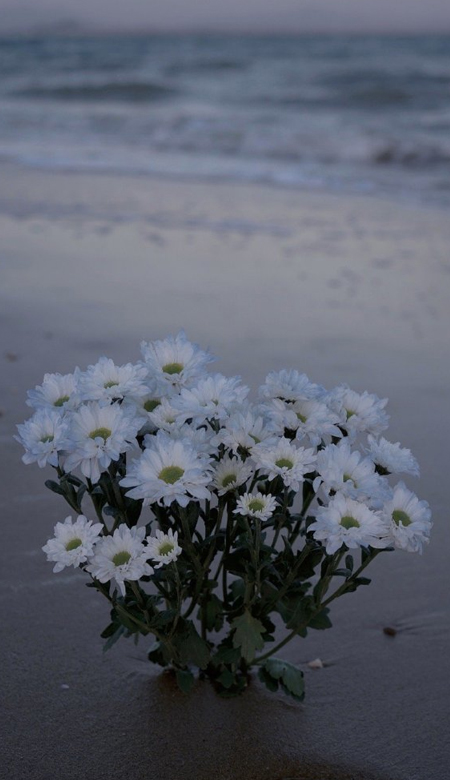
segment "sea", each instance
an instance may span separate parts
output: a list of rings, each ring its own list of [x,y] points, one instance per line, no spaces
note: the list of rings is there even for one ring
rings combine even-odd
[[[0,38],[0,160],[35,167],[80,171],[95,170],[170,177],[266,183],[284,187],[382,195],[425,203],[450,205],[450,36],[376,36],[310,35],[306,36],[198,35],[142,35],[136,36]]]

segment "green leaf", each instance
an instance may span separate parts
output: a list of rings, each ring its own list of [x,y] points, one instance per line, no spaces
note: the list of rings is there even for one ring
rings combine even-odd
[[[176,679],[178,686],[182,692],[188,694],[192,689],[194,685],[195,681],[194,675],[188,670],[176,670]]]
[[[126,629],[122,625],[115,629],[115,632],[110,635],[106,641],[103,646],[103,652],[107,652],[120,638],[121,636],[125,634]]]
[[[224,645],[220,647],[212,659],[214,665],[224,664],[228,664],[237,663],[240,658],[240,648],[235,648]]]
[[[235,676],[229,669],[224,669],[224,671],[218,676],[217,680],[225,689],[229,689],[236,681]]]
[[[284,691],[298,701],[302,701],[304,697],[304,679],[303,672],[293,665],[285,661],[275,658],[269,658],[265,663],[263,668],[266,674],[274,680],[280,683]],[[261,680],[267,684],[264,678]]]
[[[258,672],[258,676],[261,681],[267,687],[269,691],[274,692],[278,691],[279,685],[278,680],[274,679],[266,670],[264,667],[260,667]]]
[[[359,577],[355,579],[354,582],[356,586],[363,585],[367,585],[371,583],[371,579],[366,577]]]
[[[45,480],[45,485],[48,489],[57,494],[64,496],[66,495],[66,491],[56,482],[52,480]]]
[[[241,648],[241,654],[248,664],[252,662],[257,651],[262,650],[264,646],[264,640],[261,635],[265,632],[263,624],[258,619],[254,618],[247,609],[243,615],[239,616],[233,620],[231,627],[234,631],[233,642],[233,646]]]
[[[210,661],[210,653],[208,645],[199,635],[192,621],[188,621],[186,630],[181,634],[174,637],[173,642],[177,645],[180,662],[182,665],[193,664],[201,669],[205,669]]]
[[[203,618],[208,631],[220,631],[223,625],[224,620],[222,603],[217,596],[212,594],[208,599],[205,606],[202,606],[199,611],[199,616],[200,620]]]
[[[328,608],[324,608],[323,610],[309,620],[309,627],[313,629],[320,630],[324,630],[333,626],[328,616],[329,610]]]
[[[230,588],[231,593],[233,600],[244,597],[245,589],[245,584],[244,580],[240,579],[236,579],[231,583]]]

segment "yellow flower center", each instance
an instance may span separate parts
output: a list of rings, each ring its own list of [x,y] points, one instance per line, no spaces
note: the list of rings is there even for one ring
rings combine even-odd
[[[294,463],[290,460],[286,458],[281,458],[275,462],[275,465],[280,468],[285,468],[283,467],[290,468],[288,469],[293,468]]]
[[[167,555],[172,552],[174,548],[174,544],[168,541],[166,541],[161,544],[159,548],[159,554],[162,555]]]
[[[401,523],[405,527],[410,525],[412,521],[411,520],[407,513],[399,509],[395,509],[392,514],[392,517],[397,526]]]
[[[253,499],[249,502],[248,507],[252,512],[262,511],[263,510],[265,505],[263,500],[255,498],[256,499]]]
[[[102,438],[105,443],[107,439],[111,436],[112,432],[111,430],[105,427],[99,427],[90,433],[89,436],[91,439]]]
[[[164,365],[162,368],[163,372],[164,372],[170,375],[178,374],[182,372],[184,367],[183,364],[176,362],[172,362],[174,363],[169,363]]]
[[[154,411],[160,404],[161,403],[159,399],[153,398],[149,399],[144,403],[143,407],[146,411],[150,413]]]
[[[61,397],[54,402],[54,406],[57,407],[62,407],[68,400],[69,402],[69,396],[67,395]]]
[[[82,540],[79,538],[72,538],[66,545],[66,551],[71,551],[75,549],[76,549],[82,545]]]
[[[184,470],[177,466],[168,466],[163,468],[160,472],[158,476],[161,480],[168,484],[173,484],[179,480],[184,474]]]
[[[127,551],[122,551],[118,553],[112,558],[112,563],[116,566],[120,566],[126,564],[131,558],[131,554]]]
[[[236,474],[232,473],[228,473],[222,480],[222,487],[227,487],[232,484],[236,481]]]
[[[341,519],[340,523],[347,531],[351,528],[359,528],[360,524],[356,519],[351,516],[343,516]]]

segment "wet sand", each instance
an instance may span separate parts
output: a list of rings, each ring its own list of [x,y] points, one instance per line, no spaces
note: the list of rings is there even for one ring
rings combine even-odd
[[[450,775],[449,587],[450,583],[447,491],[450,371],[450,221],[446,213],[386,201],[256,187],[86,174],[48,173],[3,167],[0,172],[1,285],[0,290],[0,423],[2,535],[2,734],[4,743],[0,777],[10,780],[83,780],[87,777],[108,780],[283,780],[366,780],[446,780]],[[139,343],[180,329],[221,357],[216,370],[240,375],[255,388],[269,370],[295,366],[328,387],[343,381],[390,398],[390,439],[410,447],[421,462],[422,479],[408,484],[432,505],[435,524],[431,544],[422,557],[399,553],[384,555],[371,566],[372,585],[339,601],[332,610],[333,629],[289,644],[284,657],[304,667],[308,694],[303,705],[270,693],[255,679],[243,697],[225,702],[201,681],[189,697],[177,691],[172,679],[145,661],[146,641],[136,646],[124,640],[103,656],[100,632],[108,621],[107,603],[83,585],[83,575],[67,572],[54,575],[41,550],[55,523],[70,512],[42,485],[51,472],[21,465],[21,448],[11,440],[16,424],[29,415],[25,391],[41,381],[44,371],[71,371],[107,354],[119,362],[137,359]],[[313,672],[306,664],[319,656],[326,666]],[[394,637],[382,632],[388,625],[397,631]]]

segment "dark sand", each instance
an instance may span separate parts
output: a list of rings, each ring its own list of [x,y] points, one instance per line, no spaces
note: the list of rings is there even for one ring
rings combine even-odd
[[[228,185],[184,183],[125,177],[41,173],[3,168],[0,181],[1,278],[0,419],[2,534],[2,750],[0,777],[10,780],[282,780],[365,780],[447,780],[450,776],[449,588],[448,447],[449,427],[450,223],[448,214],[381,201]],[[138,342],[174,333],[180,328],[221,357],[216,370],[240,375],[255,387],[269,370],[293,365],[329,387],[343,381],[390,398],[391,439],[412,448],[422,465],[422,479],[409,484],[432,505],[435,524],[432,541],[422,557],[400,553],[384,555],[371,567],[372,585],[332,606],[333,629],[290,644],[284,656],[304,666],[308,693],[303,705],[269,692],[255,679],[243,697],[224,702],[204,682],[188,697],[179,692],[171,679],[145,661],[146,644],[120,643],[104,656],[99,633],[108,621],[107,603],[83,585],[83,575],[67,571],[55,576],[41,551],[55,523],[70,512],[42,483],[52,472],[21,464],[21,448],[11,440],[16,424],[29,415],[25,391],[41,381],[44,371],[71,371],[107,354],[119,362],[138,359]],[[306,664],[319,656],[326,666],[312,672]],[[397,629],[394,637],[382,632],[387,626]]]

